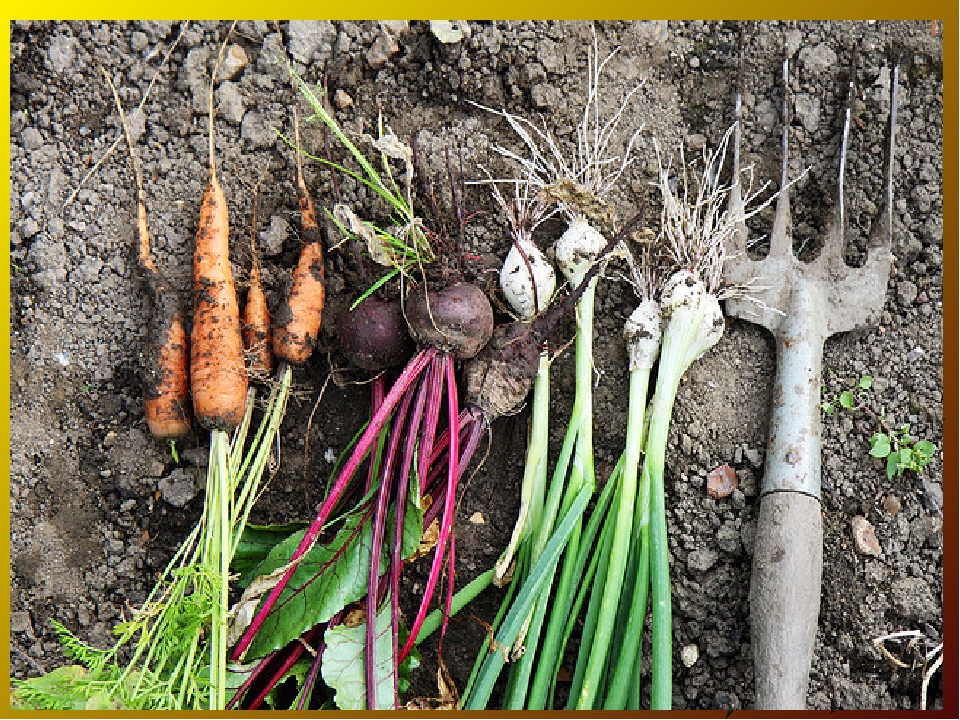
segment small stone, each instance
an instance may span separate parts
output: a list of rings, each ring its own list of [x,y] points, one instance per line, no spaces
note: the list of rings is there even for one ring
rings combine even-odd
[[[909,280],[905,280],[897,283],[897,296],[899,303],[903,306],[909,306],[913,304],[917,297],[919,291],[917,285]]]
[[[926,581],[920,577],[902,577],[892,582],[888,594],[893,609],[905,622],[932,622],[941,615],[939,605]]]
[[[380,33],[374,41],[367,52],[366,57],[368,63],[374,70],[378,70],[384,67],[390,58],[400,50],[399,46],[393,38],[385,33]]]
[[[559,103],[561,98],[559,90],[551,85],[546,83],[540,83],[532,87],[531,92],[531,100],[536,108],[542,110],[548,110],[556,107]]]
[[[696,69],[700,67],[701,63],[700,58],[694,56],[689,59],[689,65],[692,69]]]
[[[438,41],[444,44],[454,44],[459,42],[465,37],[469,37],[469,25],[465,22],[459,21],[439,20],[437,21],[430,21],[430,27],[431,31]]]
[[[47,54],[47,60],[49,68],[56,74],[63,74],[74,62],[76,55],[76,39],[74,38],[62,35],[57,35],[51,40]]]
[[[270,226],[259,234],[261,252],[266,256],[275,256],[282,252],[284,243],[290,232],[290,227],[288,222],[283,218],[279,216],[271,217]]]
[[[719,554],[715,551],[705,547],[704,549],[696,550],[690,553],[687,558],[687,565],[689,569],[695,572],[705,572],[715,565],[719,558]]]
[[[763,463],[763,457],[761,451],[751,448],[744,449],[744,456],[750,465],[755,468],[761,467]]]
[[[709,496],[716,499],[725,498],[732,494],[738,487],[738,479],[735,470],[727,464],[723,464],[709,473],[707,476],[707,492]]]
[[[920,359],[925,353],[922,347],[917,346],[910,350],[905,357],[905,360],[910,363],[916,362],[919,358]]]
[[[138,54],[144,51],[147,47],[149,43],[148,37],[145,32],[136,31],[131,34],[130,45],[131,49],[133,52]]]
[[[170,475],[160,480],[157,486],[164,500],[175,507],[185,507],[198,493],[198,489],[191,474],[182,469],[175,469]]]
[[[126,513],[132,510],[136,507],[137,503],[136,499],[131,498],[121,503],[120,508],[120,513]]]
[[[856,549],[860,554],[877,556],[882,553],[882,549],[875,535],[874,527],[865,517],[858,515],[851,518],[851,525],[852,535]]]
[[[217,99],[220,115],[229,123],[233,125],[240,125],[246,111],[243,98],[237,84],[229,81],[224,81],[217,90]]]
[[[334,103],[337,108],[342,110],[347,109],[353,106],[354,102],[352,97],[342,89],[338,88],[334,95]]]
[[[739,710],[741,706],[738,696],[732,693],[721,691],[715,697],[715,707],[725,710],[729,712]]]
[[[928,480],[924,480],[922,484],[923,492],[923,504],[926,509],[931,512],[941,512],[943,505],[943,490],[941,484]]]
[[[891,494],[884,498],[883,503],[884,510],[892,516],[896,516],[902,507],[899,499],[895,495]]]
[[[221,67],[221,77],[225,80],[234,80],[240,75],[249,62],[248,57],[244,49],[240,45],[233,44],[228,48]]]
[[[707,142],[707,138],[701,134],[690,134],[685,137],[686,146],[689,150],[698,152],[704,148]]]
[[[837,55],[827,44],[822,43],[812,48],[806,47],[801,50],[799,58],[801,62],[807,70],[816,73],[820,73],[825,72],[835,67],[837,62]]]
[[[693,644],[690,644],[683,647],[681,651],[681,660],[685,667],[690,668],[696,663],[699,657],[699,650],[697,645]]]
[[[21,134],[21,142],[25,152],[30,153],[38,149],[43,146],[44,142],[43,136],[39,130],[33,127],[26,127]]]
[[[19,611],[10,613],[10,633],[26,633],[33,634],[33,630],[32,621],[29,612],[25,611]]]
[[[470,516],[469,520],[472,524],[476,524],[481,525],[485,524],[485,518],[481,512],[477,511]]]
[[[288,22],[289,52],[297,61],[306,64],[316,57],[321,60],[332,58],[333,45],[336,40],[337,31],[332,22],[327,20],[304,20]]]

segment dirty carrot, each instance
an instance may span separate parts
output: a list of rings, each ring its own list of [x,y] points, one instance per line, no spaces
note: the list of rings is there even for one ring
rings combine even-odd
[[[267,300],[261,280],[259,258],[256,246],[259,199],[259,182],[253,204],[251,242],[251,253],[252,257],[248,288],[241,329],[244,349],[246,354],[248,373],[253,377],[265,380],[271,376],[275,364],[270,342],[270,318]]]
[[[144,395],[143,402],[147,424],[154,437],[162,441],[175,440],[188,434],[191,426],[191,411],[189,397],[188,345],[183,312],[178,295],[160,272],[152,259],[142,178],[126,119],[116,88],[109,76],[105,73],[119,111],[122,127],[128,143],[136,183],[138,248],[137,267],[145,287],[152,311],[149,315],[145,347],[142,354],[141,375]]]
[[[211,80],[209,103],[209,152],[210,158],[209,181],[202,201],[194,257],[194,288],[195,302],[193,326],[191,337],[191,385],[195,415],[204,428],[232,431],[243,418],[248,382],[245,370],[239,311],[229,256],[229,215],[225,196],[216,173],[214,131],[214,76]]]
[[[277,358],[296,365],[301,365],[309,358],[316,343],[320,327],[325,297],[324,281],[325,273],[322,241],[315,211],[303,174],[301,154],[297,153],[297,190],[301,214],[302,240],[301,252],[298,264],[294,271],[289,295],[283,302],[277,314],[273,337],[273,350]],[[294,117],[296,146],[300,147],[298,115],[294,109]]]

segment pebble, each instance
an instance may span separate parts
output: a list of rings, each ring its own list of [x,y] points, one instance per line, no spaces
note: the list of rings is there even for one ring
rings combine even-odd
[[[815,73],[823,73],[835,67],[837,62],[837,55],[827,44],[822,43],[812,48],[806,47],[801,50],[799,57],[800,61],[808,71]]]
[[[851,520],[851,525],[852,535],[856,549],[860,554],[877,556],[882,553],[882,549],[876,537],[873,525],[864,516],[856,515]]]
[[[918,361],[925,353],[922,347],[916,346],[907,353],[905,360],[910,363]]]
[[[43,136],[39,130],[32,127],[27,127],[21,134],[21,143],[25,152],[30,153],[38,149],[44,144],[44,140]]]
[[[380,33],[369,48],[366,54],[367,61],[371,68],[378,70],[384,67],[391,57],[399,51],[399,46],[393,38],[385,33]]]
[[[63,74],[74,62],[76,55],[76,41],[74,38],[62,35],[57,35],[51,41],[48,49],[47,56],[48,65],[53,72],[57,74]]]
[[[541,83],[534,86],[531,90],[531,100],[536,108],[542,110],[548,110],[557,106],[561,101],[560,91],[552,85],[545,83]]]
[[[175,469],[170,475],[160,480],[157,486],[164,500],[175,507],[184,507],[199,493],[192,475],[183,469]]]
[[[264,231],[260,232],[260,248],[263,255],[268,256],[275,256],[282,252],[284,243],[289,235],[290,231],[289,223],[283,218],[279,216],[275,216],[271,218],[269,227]]]
[[[347,109],[353,106],[354,102],[352,97],[342,89],[338,88],[334,95],[334,103],[337,108],[342,110]]]
[[[234,80],[240,75],[249,62],[248,57],[245,51],[241,46],[234,44],[229,47],[224,58],[221,68],[222,78],[226,80]]]
[[[907,622],[927,621],[932,622],[940,616],[938,603],[925,580],[920,577],[901,577],[891,583],[888,594],[894,611]]]
[[[715,565],[719,558],[719,554],[714,550],[707,548],[703,548],[690,553],[687,558],[687,565],[689,569],[695,572],[705,572]]]
[[[744,456],[753,468],[760,468],[763,463],[763,456],[760,451],[752,448],[744,449]]]
[[[685,141],[688,149],[697,152],[703,149],[707,142],[707,138],[701,134],[690,134],[685,137]]]
[[[243,98],[241,94],[238,85],[234,82],[226,81],[221,83],[216,93],[220,114],[227,122],[233,125],[240,125],[246,111]]]
[[[486,523],[485,518],[481,512],[477,511],[472,514],[469,519],[470,523],[481,525]]]
[[[924,480],[922,484],[923,492],[923,504],[926,509],[931,512],[941,512],[943,505],[943,490],[941,484],[928,480]]]
[[[915,301],[919,292],[916,284],[908,280],[905,280],[897,283],[897,297],[900,304],[904,306],[911,306]]]
[[[690,644],[683,647],[681,651],[681,660],[685,667],[690,668],[696,663],[699,657],[699,650],[697,645],[693,644]]]
[[[10,623],[10,633],[33,633],[33,628],[31,618],[29,612],[25,611],[11,612],[9,617]]]
[[[288,23],[288,45],[290,54],[298,61],[305,64],[314,59],[324,60],[332,57],[333,45],[336,39],[336,30],[332,22],[327,20],[307,20],[305,21],[292,21]]]
[[[885,497],[883,503],[884,510],[892,516],[896,516],[902,507],[900,501],[896,496],[891,494]]]
[[[723,464],[707,474],[707,492],[709,496],[717,499],[729,497],[738,487],[738,479],[735,470],[727,464]]]

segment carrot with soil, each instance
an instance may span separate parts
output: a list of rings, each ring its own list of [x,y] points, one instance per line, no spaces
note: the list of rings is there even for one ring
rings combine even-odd
[[[276,324],[273,331],[273,347],[276,357],[291,364],[302,365],[310,356],[318,338],[325,298],[324,278],[325,274],[322,239],[313,203],[304,178],[301,153],[297,152],[297,190],[301,216],[302,243],[299,261],[294,271],[289,295],[283,302],[276,316]],[[297,111],[294,106],[295,145],[300,148],[299,121]]]
[[[251,225],[251,266],[242,326],[242,338],[247,360],[247,370],[250,377],[266,380],[272,375],[275,363],[270,341],[270,317],[267,299],[261,279],[259,255],[257,251],[257,226],[260,194],[259,193],[260,182],[258,182],[254,195]]]
[[[140,277],[145,286],[152,313],[148,314],[147,332],[141,367],[144,411],[148,427],[155,438],[162,441],[174,441],[187,435],[191,427],[191,408],[189,394],[189,353],[184,314],[177,293],[158,269],[152,258],[145,200],[141,172],[124,111],[115,86],[109,76],[104,72],[118,107],[122,128],[127,140],[136,184],[138,249],[137,266]]]

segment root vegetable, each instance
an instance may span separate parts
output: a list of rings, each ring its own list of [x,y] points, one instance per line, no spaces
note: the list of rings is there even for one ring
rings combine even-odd
[[[412,336],[421,344],[434,347],[443,352],[447,352],[459,359],[467,359],[475,356],[489,340],[493,332],[493,313],[489,301],[481,290],[473,284],[459,282],[439,291],[425,293],[422,284],[409,292],[406,305],[406,315]]]
[[[266,379],[272,374],[275,364],[270,342],[270,318],[267,298],[261,282],[259,261],[256,245],[257,220],[259,200],[259,193],[254,200],[251,243],[252,261],[249,284],[244,311],[242,329],[242,339],[247,358],[247,369],[251,376]]]
[[[277,313],[273,337],[273,347],[276,357],[295,365],[302,365],[311,355],[319,335],[325,298],[325,272],[322,240],[313,203],[303,176],[301,156],[298,152],[297,185],[298,199],[301,213],[302,245],[298,264],[293,273],[291,288],[288,296],[283,302]],[[299,123],[295,114],[296,141],[299,148]]]
[[[516,411],[529,393],[537,376],[540,360],[539,342],[530,329],[530,325],[523,323],[513,323],[496,327],[490,341],[478,355],[466,363],[465,370],[467,404],[481,409],[489,421]]]
[[[189,395],[189,350],[183,310],[178,295],[158,269],[152,259],[142,178],[123,108],[112,80],[106,75],[117,105],[130,153],[136,183],[138,248],[137,269],[145,287],[151,312],[148,316],[147,332],[140,370],[145,418],[152,435],[160,441],[170,441],[186,436],[191,429],[191,411]]]
[[[215,162],[213,84],[211,80],[209,104],[209,150],[210,158],[209,181],[202,202],[194,255],[194,292],[195,302],[191,344],[190,370],[194,412],[201,425],[205,428],[232,431],[243,419],[248,386],[240,324],[240,316],[229,255],[229,215],[225,196],[218,179]]]
[[[412,354],[413,346],[399,303],[381,301],[369,296],[356,307],[344,313],[338,324],[338,334],[343,352],[354,364],[363,369],[376,372],[400,364]]]

